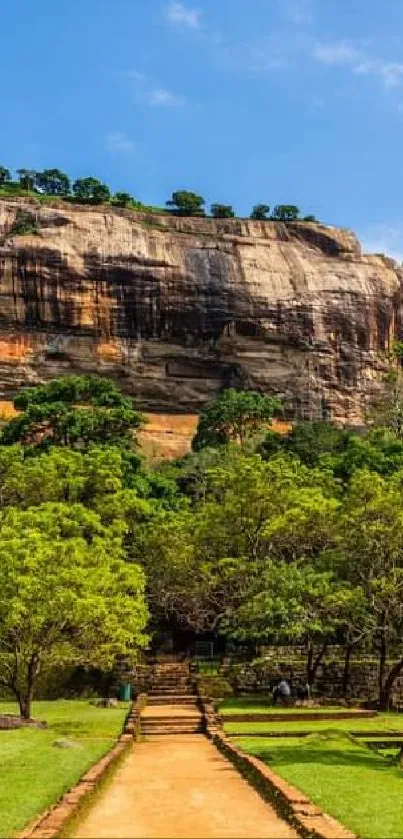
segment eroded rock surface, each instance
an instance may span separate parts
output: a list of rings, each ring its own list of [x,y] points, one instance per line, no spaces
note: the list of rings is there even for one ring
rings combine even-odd
[[[178,219],[161,216],[146,217],[126,211],[59,204],[41,204],[31,199],[0,200],[0,399],[9,399],[18,387],[70,372],[96,372],[114,377],[122,388],[136,397],[142,408],[157,413],[196,413],[219,388],[231,386],[253,388],[284,396],[290,418],[333,418],[350,423],[361,423],[366,403],[378,386],[385,367],[385,353],[400,333],[402,269],[386,257],[362,255],[357,239],[348,231],[303,222],[291,224],[237,220]],[[21,219],[31,232],[20,235]]]

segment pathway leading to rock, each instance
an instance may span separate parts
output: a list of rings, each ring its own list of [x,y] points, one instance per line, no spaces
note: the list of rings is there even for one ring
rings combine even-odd
[[[132,752],[118,770],[111,784],[89,812],[76,833],[76,839],[251,839],[295,839],[298,835],[254,790],[203,734],[154,736],[135,745]]]

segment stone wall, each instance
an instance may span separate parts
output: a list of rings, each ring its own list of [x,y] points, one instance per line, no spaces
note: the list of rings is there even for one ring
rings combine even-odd
[[[269,693],[281,673],[294,684],[306,684],[306,661],[301,657],[293,659],[289,657],[282,658],[278,656],[276,660],[269,660],[266,664],[261,662],[257,663],[225,664],[220,667],[219,673],[231,683],[236,693]],[[346,698],[372,703],[376,702],[378,698],[378,664],[376,660],[363,659],[351,661],[349,686]],[[343,685],[344,663],[342,659],[328,659],[319,665],[314,687],[314,695],[328,699],[339,700],[343,698]],[[403,676],[396,680],[392,695],[392,705],[397,708],[403,708]]]

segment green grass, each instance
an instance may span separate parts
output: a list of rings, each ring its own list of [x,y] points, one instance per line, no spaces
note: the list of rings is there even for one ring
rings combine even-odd
[[[121,731],[129,705],[122,703],[118,709],[106,709],[94,707],[87,701],[60,700],[52,702],[34,702],[33,714],[35,718],[48,721],[49,729],[25,729],[0,731],[0,837],[10,837],[20,830],[38,814],[52,804],[68,789],[73,786],[84,772],[109,750]],[[53,745],[57,739],[69,739],[77,744],[77,748],[58,748]],[[0,703],[0,712],[17,712],[17,708],[11,703]]]
[[[349,711],[344,707],[336,705],[316,708],[300,707],[289,707],[273,706],[271,703],[271,697],[262,695],[254,695],[250,697],[231,697],[220,703],[219,712],[228,715],[263,713],[280,713],[284,714],[301,713],[321,713],[325,714],[331,711]]]
[[[330,730],[343,732],[356,731],[364,731],[369,733],[373,731],[398,732],[403,731],[403,714],[383,713],[375,717],[365,718],[334,720],[312,720],[269,722],[243,722],[237,721],[224,723],[224,730],[230,734],[246,734],[294,731],[297,735],[299,731],[308,731],[317,732]]]
[[[342,733],[316,734],[306,738],[274,739],[246,738],[236,743],[247,752],[260,758],[278,772],[282,777],[302,790],[320,807],[365,839],[401,839],[403,835],[403,771],[379,754],[352,740]]]

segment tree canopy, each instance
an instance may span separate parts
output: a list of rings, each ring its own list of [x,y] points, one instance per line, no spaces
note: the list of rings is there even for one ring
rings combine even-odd
[[[162,625],[196,633],[213,632],[236,643],[299,643],[306,649],[306,678],[312,685],[328,645],[342,644],[346,654],[345,689],[348,684],[348,658],[358,645],[379,660],[379,704],[388,707],[394,682],[403,671],[403,570],[401,493],[403,485],[403,442],[396,426],[375,422],[359,432],[327,423],[296,423],[287,435],[270,428],[271,420],[282,412],[278,397],[232,389],[221,392],[201,415],[192,453],[174,462],[148,466],[136,449],[136,433],[143,422],[131,399],[102,377],[69,376],[22,390],[13,400],[19,415],[3,424],[0,450],[0,681],[13,689],[27,715],[40,669],[65,661],[110,665],[115,655],[129,655]]]
[[[281,401],[275,397],[265,396],[253,391],[238,391],[234,389],[229,389],[223,391],[212,404],[205,409],[200,417],[196,434],[193,443],[193,448],[197,450],[206,446],[225,444],[232,440],[237,440],[242,443],[246,437],[255,434],[266,425],[275,415],[280,413],[282,409]]]
[[[35,186],[42,192],[47,195],[52,195],[64,197],[70,195],[70,181],[69,177],[58,169],[46,169],[41,172],[37,172],[35,178]]]
[[[79,505],[46,504],[24,511],[12,508],[3,513],[0,519],[0,683],[11,689],[18,700],[22,717],[29,717],[35,684],[41,669],[54,663],[69,662],[110,666],[117,655],[135,655],[137,646],[145,643],[144,629],[147,621],[147,611],[144,599],[144,580],[142,572],[137,565],[125,562],[122,543],[123,527],[116,523],[105,528],[96,514]]]
[[[93,177],[88,177],[86,178],[77,179],[73,184],[73,193],[76,199],[84,203],[99,204],[110,201],[110,191],[107,185],[102,183],[97,179]]]
[[[211,214],[213,218],[235,218],[235,213],[233,207],[230,205],[216,203],[211,205]]]
[[[250,217],[253,220],[266,220],[269,218],[270,210],[270,206],[267,204],[258,204],[253,207]]]
[[[22,413],[7,422],[3,427],[0,439],[1,445],[8,445],[20,442],[26,445],[43,448],[50,445],[64,445],[72,447],[84,448],[93,442],[102,443],[125,442],[129,447],[135,439],[134,435],[144,422],[143,417],[135,408],[132,400],[122,395],[111,381],[95,376],[65,376],[44,385],[25,389],[14,398],[14,407]]]
[[[198,216],[205,217],[205,199],[193,192],[185,190],[180,190],[173,193],[171,199],[166,202],[167,206],[174,215],[183,216]]]

